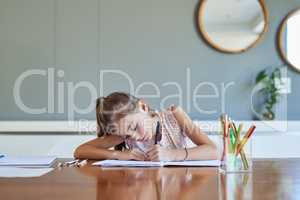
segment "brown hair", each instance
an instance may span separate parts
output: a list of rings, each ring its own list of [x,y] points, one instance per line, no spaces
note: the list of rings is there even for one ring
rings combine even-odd
[[[101,97],[97,99],[96,104],[96,112],[97,124],[99,128],[97,135],[100,137],[106,134],[110,134],[114,132],[114,130],[115,130],[113,126],[115,122],[119,121],[120,119],[124,117],[128,114],[134,112],[137,107],[139,99],[127,93],[121,92],[114,92],[105,97]]]
[[[98,129],[97,132],[98,137],[113,133],[116,130],[115,123],[128,114],[133,112],[136,110],[138,103],[139,99],[127,93],[121,92],[113,92],[107,96],[98,98],[96,102],[96,116]],[[120,150],[124,149],[125,145],[125,143],[123,142],[115,147],[116,150]]]

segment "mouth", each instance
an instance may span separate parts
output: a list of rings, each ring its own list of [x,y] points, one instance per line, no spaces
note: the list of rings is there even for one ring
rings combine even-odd
[[[137,139],[137,141],[140,141],[141,142],[145,140],[145,136],[142,137]]]
[[[144,135],[140,138],[136,140],[139,141],[143,141],[141,142],[148,141],[151,139],[151,136],[149,136],[146,134]]]

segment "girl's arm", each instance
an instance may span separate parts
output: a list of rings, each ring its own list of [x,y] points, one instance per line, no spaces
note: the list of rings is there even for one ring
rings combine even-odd
[[[211,141],[207,135],[203,132],[201,130],[190,118],[181,107],[177,107],[173,106],[171,109],[179,125],[190,139],[191,139],[193,143],[197,145],[197,147],[195,147],[187,149],[188,153],[187,161],[188,160],[201,160],[218,159],[218,153],[216,145]],[[176,160],[179,160],[184,158],[186,153],[185,150],[178,150]]]
[[[74,153],[74,157],[80,159],[89,159],[98,160],[109,159],[130,160],[145,160],[145,156],[141,153],[136,150],[126,151],[121,151],[111,150],[110,148],[115,146],[123,142],[123,140],[121,137],[110,135],[106,135],[92,140],[83,144],[82,144],[75,149]]]
[[[163,148],[158,145],[156,145],[149,151],[148,155],[151,160],[173,160],[173,161],[186,159],[187,160],[211,160],[218,159],[218,153],[216,145],[211,141],[205,133],[201,131],[199,127],[195,125],[188,115],[183,111],[181,107],[171,106],[170,110],[174,115],[180,127],[192,141],[192,142],[198,146],[192,148],[188,148],[186,153],[186,149],[167,149]]]

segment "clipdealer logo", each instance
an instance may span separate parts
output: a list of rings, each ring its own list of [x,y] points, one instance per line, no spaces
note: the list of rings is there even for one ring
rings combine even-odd
[[[226,112],[226,93],[236,84],[233,81],[229,82],[216,84],[216,83],[206,81],[198,83],[192,87],[191,72],[191,68],[186,68],[186,72],[183,78],[185,79],[185,83],[181,84],[175,81],[166,81],[159,85],[155,82],[149,81],[142,82],[137,85],[134,84],[134,78],[124,71],[116,69],[104,69],[99,71],[99,87],[95,86],[92,82],[88,81],[67,82],[63,80],[65,73],[63,70],[51,68],[46,69],[32,69],[25,71],[19,75],[15,81],[13,92],[14,100],[18,108],[24,112],[30,114],[62,114],[67,113],[68,119],[73,121],[75,114],[87,114],[92,112],[95,108],[95,101],[98,96],[104,96],[104,90],[108,88],[104,81],[116,76],[125,80],[128,84],[127,92],[139,98],[152,99],[158,99],[160,103],[159,105],[159,109],[167,108],[169,99],[175,100],[179,106],[183,107],[188,112],[195,111],[201,114],[209,115]],[[23,84],[34,76],[44,77],[47,84],[47,101],[43,107],[38,108],[34,108],[27,104],[22,98],[21,93]],[[86,107],[76,105],[75,100],[76,93],[81,89],[88,90],[90,101]],[[210,106],[209,108],[205,105],[201,105],[201,100],[211,101],[215,101],[216,105]],[[161,90],[166,88],[173,89],[174,93],[163,96]],[[146,87],[151,89],[151,94],[145,94],[144,90]]]

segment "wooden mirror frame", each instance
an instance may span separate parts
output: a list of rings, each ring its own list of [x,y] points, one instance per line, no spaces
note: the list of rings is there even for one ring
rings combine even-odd
[[[203,17],[205,10],[205,6],[208,0],[202,0],[199,5],[198,9],[197,18],[197,25],[201,35],[204,40],[208,45],[221,52],[226,53],[235,54],[244,52],[256,46],[263,38],[265,34],[268,30],[269,20],[269,14],[265,4],[264,0],[257,0],[259,3],[262,9],[264,15],[265,25],[263,30],[259,35],[257,39],[252,43],[244,48],[239,50],[229,50],[220,46],[213,41],[207,32],[206,32],[204,23],[202,15]]]
[[[300,73],[300,65],[299,68],[298,68],[288,60],[287,56],[284,52],[284,44],[282,38],[282,37],[284,33],[284,29],[287,23],[288,19],[294,15],[295,13],[300,12],[300,7],[293,10],[286,15],[282,21],[279,27],[277,41],[278,50],[281,57],[284,62],[288,65],[294,70],[299,73]]]

